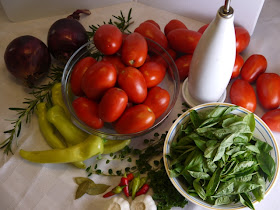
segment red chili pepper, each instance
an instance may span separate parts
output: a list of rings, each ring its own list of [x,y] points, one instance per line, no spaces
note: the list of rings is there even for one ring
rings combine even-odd
[[[133,173],[129,173],[128,175],[127,173],[127,177],[128,181],[129,181],[133,180],[134,176],[134,174]]]
[[[120,194],[118,193],[122,192],[123,188],[127,186],[116,186],[116,187],[112,189],[112,190],[102,196],[105,198],[110,197],[116,194]]]
[[[128,196],[129,198],[129,186],[128,188],[129,183],[128,176],[127,178],[126,173],[121,179],[119,186],[125,186],[123,189],[123,191],[127,198]]]
[[[136,196],[143,195],[141,194],[146,194],[149,189],[149,185],[148,184],[144,184],[140,189],[140,190],[136,192]]]

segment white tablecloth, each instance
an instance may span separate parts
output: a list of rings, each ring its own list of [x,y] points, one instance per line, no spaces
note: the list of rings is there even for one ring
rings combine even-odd
[[[18,141],[18,147],[13,147],[14,155],[5,156],[2,150],[0,152],[0,209],[95,209],[102,209],[107,201],[100,196],[92,196],[86,195],[75,201],[74,196],[77,185],[73,182],[73,177],[80,176],[86,176],[85,171],[77,169],[68,164],[59,164],[55,165],[49,164],[42,165],[38,164],[33,164],[20,158],[19,153],[19,149],[34,150],[43,150],[49,148],[42,137],[38,127],[36,116],[33,116],[31,123],[22,126],[22,131]],[[0,108],[0,123],[1,127],[0,136],[1,141],[8,137],[2,132],[12,128],[10,122],[5,119],[16,119],[17,117],[14,112],[8,110],[9,107],[16,107],[25,106],[22,104],[24,97],[30,97],[29,90],[24,88],[21,84],[16,81],[6,69],[3,58],[6,47],[16,37],[29,34],[34,36],[46,43],[48,29],[50,25],[63,16],[58,16],[22,22],[14,23],[10,22],[5,15],[3,9],[0,8],[0,92],[1,99]],[[248,58],[251,54],[261,53],[268,59],[268,67],[267,72],[276,72],[280,75],[280,61],[279,57],[280,51],[280,18],[279,14],[280,4],[279,0],[266,0],[249,46],[242,54],[244,59]],[[118,15],[121,9],[125,16],[128,12],[129,8],[133,7],[132,16],[135,23],[131,27],[131,31],[142,22],[148,19],[153,19],[159,23],[162,28],[172,19],[176,18],[182,21],[191,29],[196,30],[204,24],[181,16],[133,2],[121,4],[99,9],[92,10],[92,15],[81,18],[81,22],[88,30],[88,26],[94,24],[102,24],[103,20],[107,21],[113,15]],[[276,185],[266,197],[263,201],[255,206],[257,210],[276,209],[280,209],[280,184],[276,182]],[[168,130],[178,113],[181,113],[183,99],[180,93],[177,103],[169,118],[156,130],[160,133]],[[117,177],[108,177],[93,175],[92,178],[96,183],[106,183],[114,187],[120,179]],[[203,208],[190,203],[183,209],[194,210],[203,210]],[[145,137],[132,141],[132,146],[138,147]],[[262,116],[265,110],[258,106],[255,112],[258,116]],[[274,132],[277,141],[280,142],[280,133]],[[114,167],[122,167],[123,163],[119,162]],[[93,164],[94,160],[92,159],[87,162]],[[230,102],[227,96],[226,102]]]

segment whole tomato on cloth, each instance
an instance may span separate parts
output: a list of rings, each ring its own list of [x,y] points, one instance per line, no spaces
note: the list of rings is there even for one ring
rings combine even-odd
[[[152,20],[147,20],[143,22],[149,22],[153,24],[159,29],[160,29],[160,27],[158,23],[156,21]]]
[[[106,90],[114,86],[117,80],[117,71],[113,64],[110,63],[106,61],[99,61],[88,68],[88,69],[84,74],[82,78],[82,81],[81,86],[83,91],[88,98],[94,100],[99,100]]]
[[[89,126],[95,129],[99,129],[103,127],[104,123],[99,117],[98,114],[98,104],[95,102],[88,99],[84,97],[79,97],[72,102],[72,105],[74,109],[76,114],[80,120],[81,120]]]
[[[250,83],[255,82],[258,76],[266,71],[267,67],[267,62],[266,58],[262,55],[258,54],[253,54],[246,60],[241,70],[240,74],[242,79],[247,81]]]
[[[180,79],[181,81],[185,80],[188,76],[190,67],[190,64],[192,59],[192,55],[190,54],[188,55],[184,55],[176,59],[175,62],[176,65],[179,73]]]
[[[169,21],[166,25],[164,29],[164,32],[166,36],[170,31],[171,31],[175,29],[181,28],[188,29],[184,23],[179,20],[175,19],[173,19]]]
[[[232,72],[231,79],[238,77],[240,73],[240,71],[244,63],[244,59],[243,58],[240,54],[236,54],[236,57],[233,70]]]
[[[159,63],[151,61],[149,62],[145,62],[139,69],[139,70],[143,75],[145,79],[147,87],[148,88],[154,87],[155,86],[159,84],[164,78],[166,73],[166,69],[165,66],[160,63]]]
[[[258,98],[262,106],[267,109],[274,109],[279,107],[280,103],[280,77],[278,74],[274,73],[262,73],[258,78],[256,84],[256,89]]]
[[[122,48],[121,55],[123,63],[129,66],[135,67],[139,67],[144,64],[145,61],[147,56],[148,51],[148,47],[146,39],[140,34],[138,33],[130,33],[125,39],[123,43]]]
[[[107,55],[109,56],[105,56],[101,59],[104,61],[111,62],[109,63],[113,64],[117,71],[117,73],[122,70],[122,69],[126,67],[124,63],[122,61],[120,56],[116,55]]]
[[[243,51],[248,47],[250,40],[250,35],[248,31],[243,27],[239,26],[237,26],[235,27],[236,43],[236,52],[239,53]]]
[[[93,57],[85,57],[77,62],[74,67],[72,72],[70,81],[71,85],[72,92],[77,96],[81,96],[84,94],[81,87],[82,78],[84,74],[90,66],[97,62]]]
[[[178,52],[187,53],[193,53],[201,37],[201,33],[187,29],[179,28],[180,29],[176,29],[169,32],[167,36],[168,42],[171,48],[176,51]]]
[[[101,100],[98,107],[98,114],[101,119],[105,122],[112,122],[118,119],[127,107],[128,99],[127,94],[121,89],[116,87],[112,87],[106,91]]]
[[[142,103],[145,99],[147,95],[147,87],[145,79],[142,73],[137,69],[133,67],[126,67],[120,72],[119,73],[117,81],[120,88],[124,90],[127,94],[129,102],[138,103]]]
[[[96,31],[93,38],[94,43],[97,49],[101,52],[106,55],[111,55],[117,52],[120,48],[122,44],[122,37],[123,37],[122,33],[116,26],[109,24],[103,24],[105,25],[101,25]]]
[[[263,115],[261,119],[265,122],[272,131],[280,132],[280,109],[273,109],[275,110],[271,110],[267,112]]]
[[[170,96],[168,92],[164,89],[158,86],[155,86],[148,91],[147,97],[143,104],[147,105],[154,113],[156,119],[162,115],[164,113],[168,106],[170,101]]]
[[[117,132],[122,134],[126,134],[138,132],[142,131],[150,127],[154,124],[155,120],[155,115],[151,109],[146,105],[142,104],[138,104],[138,105],[133,106],[130,108],[126,109],[121,117],[114,123],[114,127]]]
[[[230,89],[230,99],[233,104],[240,106],[247,109],[252,112],[254,112],[255,111],[257,102],[256,95],[252,86],[247,81],[239,79],[238,79],[234,81]]]
[[[206,25],[201,26],[198,30],[199,33],[203,34],[205,30],[206,30],[209,25],[210,24],[204,24]]]
[[[152,23],[148,22],[144,22],[140,24],[134,31],[144,36],[145,37],[150,39],[159,44],[162,48],[167,49],[168,45],[168,42],[166,37],[162,31],[156,26]],[[156,45],[153,43],[148,41],[148,45],[152,48],[154,48],[158,51],[161,51],[161,48],[160,48]]]

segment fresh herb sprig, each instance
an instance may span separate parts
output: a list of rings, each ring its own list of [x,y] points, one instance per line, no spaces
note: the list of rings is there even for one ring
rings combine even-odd
[[[38,103],[46,100],[48,104],[51,104],[51,89],[54,84],[61,81],[62,74],[63,70],[64,69],[56,66],[52,66],[54,67],[51,67],[50,73],[48,77],[50,80],[47,84],[44,84],[37,87],[33,87],[32,91],[29,94],[33,96],[33,98],[24,98],[23,105],[24,103],[25,107],[10,107],[9,110],[14,111],[15,111],[17,115],[17,119],[11,120],[10,120],[13,127],[12,129],[4,131],[4,133],[9,134],[9,135],[4,141],[0,143],[0,148],[3,149],[5,154],[13,153],[12,148],[13,141],[16,139],[16,145],[18,145],[18,143],[17,139],[19,136],[21,131],[22,125],[23,122],[28,123],[30,123],[32,114],[34,113],[35,108]]]
[[[111,19],[107,22],[104,21],[103,24],[109,24],[117,26],[120,30],[122,32],[127,33],[131,33],[128,28],[130,25],[134,23],[135,22],[131,21],[132,19],[131,15],[132,9],[132,8],[131,7],[128,13],[127,18],[123,15],[122,11],[120,11],[120,15],[118,16],[112,15],[112,17],[117,20],[114,20],[114,21]],[[89,27],[91,31],[88,31],[87,33],[89,38],[92,38],[94,35],[96,31],[101,25],[97,24],[98,25],[90,25]]]

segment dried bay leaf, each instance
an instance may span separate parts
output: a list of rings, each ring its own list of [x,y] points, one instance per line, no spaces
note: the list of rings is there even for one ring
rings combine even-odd
[[[85,181],[80,184],[79,184],[78,188],[76,192],[75,199],[77,199],[81,197],[86,193],[89,188],[89,187],[92,182],[88,180]]]
[[[86,181],[89,181],[94,183],[93,180],[90,179],[86,177],[75,177],[74,179],[76,183],[76,184],[80,185],[82,183]]]
[[[111,186],[104,184],[96,184],[93,186],[91,186],[88,188],[86,193],[90,195],[98,195],[103,193]]]

